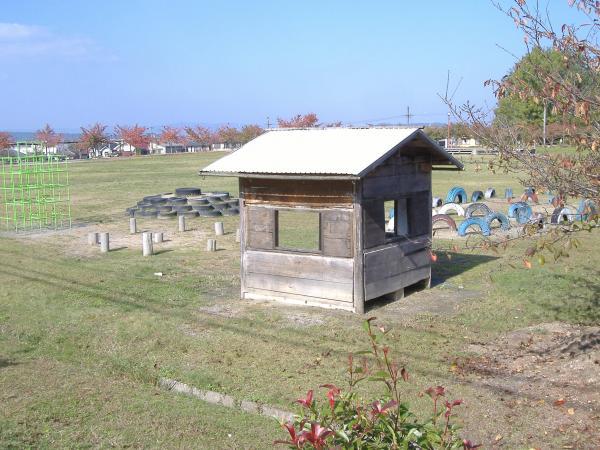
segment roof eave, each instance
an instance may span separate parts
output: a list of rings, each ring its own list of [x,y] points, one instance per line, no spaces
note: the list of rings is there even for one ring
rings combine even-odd
[[[259,173],[237,172],[226,172],[206,171],[200,170],[198,173],[199,176],[217,176],[226,177],[249,178],[279,179],[298,180],[358,180],[361,178],[357,175],[345,174],[332,174],[288,173]]]

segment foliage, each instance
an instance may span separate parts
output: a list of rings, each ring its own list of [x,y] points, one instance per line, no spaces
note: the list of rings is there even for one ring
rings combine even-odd
[[[203,147],[207,147],[211,145],[216,142],[216,137],[214,133],[209,129],[205,127],[199,125],[194,127],[185,127],[184,129],[188,142],[193,143],[197,143]]]
[[[43,144],[46,150],[49,148],[54,147],[59,144],[63,140],[63,136],[61,134],[57,134],[47,123],[43,129],[37,130],[35,138]]]
[[[13,137],[7,132],[1,132],[0,130],[0,150],[8,149],[13,141]]]
[[[84,151],[88,151],[92,150],[97,152],[105,145],[109,142],[109,138],[106,132],[106,126],[99,123],[96,123],[88,128],[81,127],[82,133],[79,142],[79,147]]]
[[[491,165],[491,169],[525,173],[521,180],[524,185],[535,186],[539,191],[546,190],[562,196],[570,195],[574,197],[592,199],[598,204],[600,200],[600,47],[598,40],[600,9],[594,0],[569,1],[570,5],[577,8],[582,16],[580,25],[563,25],[558,32],[549,22],[545,11],[540,11],[536,3],[519,0],[514,0],[513,6],[504,12],[513,19],[517,27],[524,35],[527,48],[527,55],[514,72],[521,76],[509,76],[499,81],[485,82],[494,86],[496,94],[501,103],[506,98],[518,98],[523,101],[539,104],[545,101],[551,102],[553,115],[568,127],[564,132],[578,147],[578,151],[572,155],[530,153],[523,150],[523,130],[510,121],[501,120],[491,121],[488,113],[468,103],[458,108],[451,105],[453,111],[460,120],[470,124],[482,142],[499,151],[500,157]]]
[[[181,133],[181,129],[176,127],[164,126],[158,139],[160,142],[170,144],[181,144],[185,141]]]
[[[292,448],[308,448],[321,449],[325,448],[414,449],[472,449],[480,447],[458,437],[456,427],[451,422],[454,408],[462,404],[462,400],[442,401],[446,393],[445,388],[441,386],[431,387],[424,391],[432,400],[432,414],[427,420],[421,421],[410,410],[408,404],[403,401],[400,385],[401,381],[407,382],[409,375],[405,368],[391,357],[389,348],[383,341],[389,330],[373,324],[374,318],[368,318],[363,325],[369,339],[370,349],[356,353],[363,356],[361,362],[356,365],[353,354],[349,354],[347,375],[349,387],[346,392],[332,384],[325,384],[320,387],[327,389],[326,402],[321,405],[314,397],[314,390],[309,390],[305,398],[296,401],[302,406],[301,414],[292,422],[282,424],[289,434],[289,440],[275,442],[288,445]],[[385,385],[385,395],[371,402],[364,402],[353,389],[364,380]]]
[[[252,140],[261,135],[264,131],[260,126],[253,124],[255,125],[247,125],[243,126],[239,133],[239,142],[244,144]]]
[[[229,145],[235,145],[240,143],[240,136],[238,130],[234,127],[227,125],[223,125],[217,130],[216,135],[217,140],[222,143]]]
[[[117,125],[115,129],[119,138],[133,147],[137,150],[147,149],[150,143],[150,138],[147,127],[141,126],[137,125],[131,126],[121,126]]]
[[[288,120],[281,118],[276,119],[280,128],[306,128],[315,127],[319,125],[319,119],[315,113],[307,113],[309,114],[301,115],[299,114],[293,117]]]

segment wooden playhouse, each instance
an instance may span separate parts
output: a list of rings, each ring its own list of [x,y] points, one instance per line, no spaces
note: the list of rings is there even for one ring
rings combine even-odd
[[[269,299],[363,312],[367,301],[383,296],[402,297],[405,287],[418,283],[429,285],[431,274],[430,258],[431,230],[431,171],[437,167],[462,169],[462,164],[446,152],[417,128],[325,128],[321,129],[280,129],[268,131],[239,149],[204,168],[200,175],[239,176],[241,251],[241,298],[246,299]]]

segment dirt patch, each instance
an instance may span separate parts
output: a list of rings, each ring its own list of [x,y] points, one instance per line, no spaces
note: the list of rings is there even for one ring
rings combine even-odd
[[[375,312],[404,321],[411,319],[418,315],[426,314],[449,317],[458,314],[463,306],[471,300],[480,297],[479,291],[464,289],[463,285],[458,285],[447,282],[440,285],[432,289],[416,290],[406,289],[404,298],[396,301],[392,301],[385,299],[375,299],[367,303],[369,312]]]
[[[304,328],[312,326],[321,325],[325,323],[322,315],[312,314],[300,312],[292,312],[284,314],[283,318],[286,322],[286,324],[295,328]]]
[[[199,308],[199,312],[210,315],[227,318],[233,318],[239,316],[244,308],[240,305],[226,304],[216,304],[208,306]]]
[[[554,435],[573,446],[563,448],[597,448],[593,443],[600,443],[600,388],[600,327],[583,327],[560,323],[547,323],[513,331],[491,342],[470,344],[467,349],[475,355],[451,361],[451,370],[459,376],[471,379],[472,375],[482,387],[498,394],[504,404],[512,407],[521,414],[528,408],[535,408],[544,420],[539,423],[531,423],[532,429],[544,430],[545,434]]]

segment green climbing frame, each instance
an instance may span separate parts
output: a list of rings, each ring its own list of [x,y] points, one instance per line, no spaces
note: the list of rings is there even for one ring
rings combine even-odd
[[[69,183],[66,158],[59,155],[36,155],[34,156],[0,157],[0,229],[17,232],[41,229],[58,229],[71,227],[71,213]]]

